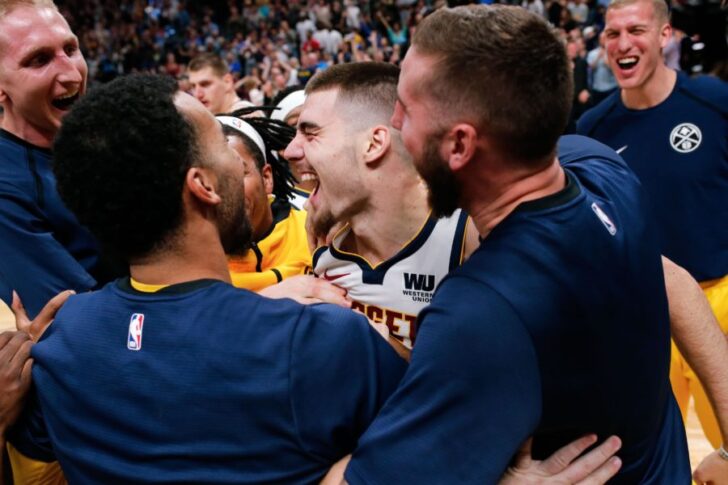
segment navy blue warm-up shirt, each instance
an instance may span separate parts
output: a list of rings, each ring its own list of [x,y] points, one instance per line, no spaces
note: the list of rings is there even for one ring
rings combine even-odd
[[[56,190],[56,182],[52,170],[52,156],[50,150],[34,146],[4,130],[0,130],[0,298],[9,306],[13,289],[19,294],[29,315],[32,319],[52,297],[65,290],[87,291],[97,284],[91,275],[99,261],[99,249],[95,240],[87,230],[79,224],[74,215],[63,204]]]
[[[623,466],[613,483],[690,483],[690,472],[684,428],[668,380],[670,349],[668,311],[661,261],[653,222],[648,213],[639,181],[611,149],[585,137],[562,137],[557,154],[569,180],[562,192],[522,204],[495,227],[468,261],[442,281],[430,306],[420,314],[417,341],[403,382],[361,439],[345,475],[351,484],[429,483],[497,483],[522,442],[534,435],[534,455],[541,459],[579,436],[595,431],[602,439],[613,433],[621,437]]]
[[[711,76],[690,78],[680,72],[673,90],[666,100],[656,106],[646,109],[634,110],[626,107],[617,92],[583,115],[577,127],[579,133],[596,139],[618,151],[643,184],[656,218],[663,254],[685,268],[699,281],[707,281],[728,275],[728,83]]]
[[[219,281],[203,280],[170,286],[156,293],[139,293],[125,279],[109,284],[99,291],[71,297],[32,352],[34,392],[30,405],[9,438],[19,452],[38,461],[58,460],[69,483],[312,483],[321,479],[333,463],[352,451],[360,437],[402,377],[406,365],[364,317],[346,309],[329,305],[302,306],[290,300],[271,300]]]

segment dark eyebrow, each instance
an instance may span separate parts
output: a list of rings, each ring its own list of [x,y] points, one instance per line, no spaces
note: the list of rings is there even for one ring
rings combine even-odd
[[[300,121],[298,124],[298,131],[303,132],[307,132],[314,131],[321,128],[320,126],[315,123],[308,121]]]

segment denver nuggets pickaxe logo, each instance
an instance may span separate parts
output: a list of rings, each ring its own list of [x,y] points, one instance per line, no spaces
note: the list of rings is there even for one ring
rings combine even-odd
[[[700,130],[696,125],[689,123],[681,123],[673,129],[670,135],[670,143],[673,149],[680,153],[689,153],[698,148],[702,140],[702,134]]]

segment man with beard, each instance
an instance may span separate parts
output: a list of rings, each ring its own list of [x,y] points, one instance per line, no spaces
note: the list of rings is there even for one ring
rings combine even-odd
[[[661,259],[653,227],[637,179],[611,149],[576,135],[558,140],[568,120],[573,87],[565,48],[543,20],[521,8],[480,6],[438,10],[421,23],[402,65],[393,123],[429,188],[435,215],[450,215],[458,206],[468,211],[484,241],[468,260],[442,281],[430,305],[420,314],[417,342],[405,377],[360,441],[344,476],[351,483],[494,483],[506,469],[519,445],[532,434],[535,456],[544,456],[583,432],[620,436],[624,444],[619,456],[624,464],[615,483],[686,483],[690,473],[684,429],[669,384],[669,319]]]
[[[289,203],[289,197],[292,192],[291,175],[286,161],[274,155],[274,151],[283,150],[290,141],[295,131],[286,125],[278,125],[263,117],[254,117],[244,120],[235,116],[224,115],[215,117],[222,125],[229,144],[242,159],[245,167],[244,189],[246,209],[252,228],[252,239],[250,251],[243,255],[231,255],[229,261],[232,282],[235,287],[257,291],[275,284],[287,278],[302,275],[310,268],[311,256],[305,227],[306,213],[296,209]]]
[[[108,284],[99,291],[71,296],[32,353],[34,387],[27,409],[8,438],[23,457],[44,461],[58,460],[69,483],[135,483],[158,481],[173,483],[217,483],[310,482],[322,479],[331,464],[349,452],[403,374],[405,364],[362,316],[333,305],[302,306],[289,300],[271,300],[231,286],[226,258],[251,242],[243,195],[244,164],[227,143],[220,123],[193,97],[176,91],[175,81],[158,76],[122,77],[81,99],[66,119],[54,146],[59,191],[68,206],[101,242],[107,243],[129,262],[130,276]]]
[[[436,287],[449,271],[458,266],[478,246],[477,233],[464,212],[458,211],[449,218],[438,219],[431,214],[426,188],[419,177],[397,131],[392,129],[390,121],[396,100],[396,90],[399,68],[383,63],[354,63],[333,66],[315,75],[306,86],[307,98],[299,117],[297,135],[283,154],[294,165],[310,165],[317,175],[318,184],[307,202],[313,233],[326,234],[335,221],[344,221],[348,224],[338,232],[329,245],[319,247],[314,253],[312,266],[316,275],[345,289],[352,300],[352,308],[364,314],[375,323],[387,325],[390,334],[410,350],[415,339],[417,314],[428,304]]]
[[[0,132],[0,253],[0,298],[10,306],[12,291],[20,294],[30,315],[34,317],[51,297],[66,289],[85,291],[109,279],[99,264],[99,250],[95,241],[63,204],[56,191],[52,167],[51,144],[64,116],[73,104],[86,90],[87,67],[75,36],[51,0],[22,1],[18,0],[1,0],[0,5],[0,103],[4,111]]]

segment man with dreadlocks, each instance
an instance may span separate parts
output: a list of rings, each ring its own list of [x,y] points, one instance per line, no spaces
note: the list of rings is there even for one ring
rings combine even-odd
[[[291,86],[282,91],[273,99],[272,104],[275,108],[270,114],[271,119],[281,121],[292,127],[296,127],[306,96],[305,90],[303,86]],[[315,170],[305,161],[305,158],[294,160],[289,160],[290,168],[296,180],[292,195],[292,205],[299,208],[303,208],[312,191],[314,190],[318,181],[318,177]]]
[[[289,201],[293,179],[287,165],[274,151],[283,150],[296,132],[284,123],[260,117],[252,117],[244,121],[237,116],[245,113],[239,111],[229,115],[218,116],[229,144],[243,159],[245,166],[245,202],[252,229],[252,248],[244,256],[229,256],[229,268],[234,286],[256,291],[275,284],[290,276],[303,274],[311,261],[305,227],[306,213],[291,206]]]

